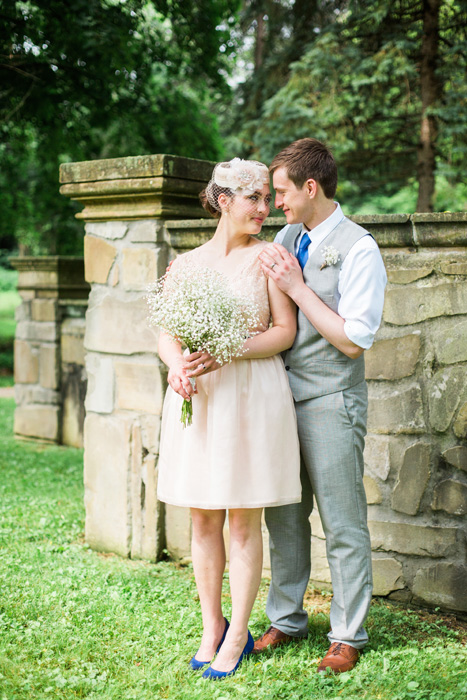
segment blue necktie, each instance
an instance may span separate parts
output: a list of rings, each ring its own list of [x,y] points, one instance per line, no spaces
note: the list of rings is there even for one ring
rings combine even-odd
[[[308,259],[308,248],[310,241],[309,234],[305,233],[302,238],[298,249],[297,258],[299,262],[301,269],[303,270],[306,263]]]

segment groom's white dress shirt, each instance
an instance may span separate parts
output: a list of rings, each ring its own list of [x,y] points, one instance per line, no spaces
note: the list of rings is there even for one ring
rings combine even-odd
[[[384,300],[384,290],[388,279],[378,246],[372,236],[368,234],[359,239],[351,248],[344,260],[339,274],[338,287],[338,314],[345,320],[344,332],[353,343],[365,349],[370,348],[380,324]],[[301,238],[306,231],[311,239],[308,248],[309,257],[321,244],[327,236],[345,217],[339,204],[336,201],[336,208],[330,216],[309,232],[304,225],[295,242],[295,254],[297,254]],[[276,235],[275,242],[281,244],[288,229],[288,224]]]

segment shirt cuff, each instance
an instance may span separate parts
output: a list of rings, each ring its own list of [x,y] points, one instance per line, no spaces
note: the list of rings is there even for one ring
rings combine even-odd
[[[358,321],[353,320],[344,322],[344,331],[349,340],[360,347],[366,350],[372,346],[375,334],[370,331],[366,325]]]

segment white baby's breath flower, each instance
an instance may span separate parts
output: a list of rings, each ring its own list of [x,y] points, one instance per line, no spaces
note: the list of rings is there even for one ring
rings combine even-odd
[[[332,246],[326,246],[320,251],[323,255],[324,261],[320,268],[320,271],[326,267],[334,265],[340,260],[340,255],[339,251]]]
[[[245,340],[254,333],[259,324],[259,309],[250,299],[237,296],[229,286],[225,277],[220,273],[209,268],[198,268],[185,264],[182,269],[171,270],[148,289],[149,322],[164,330],[167,334],[187,347],[190,353],[197,351],[207,351],[222,364],[229,363],[241,354]],[[184,400],[182,411],[182,422],[186,425],[191,423],[192,405]]]

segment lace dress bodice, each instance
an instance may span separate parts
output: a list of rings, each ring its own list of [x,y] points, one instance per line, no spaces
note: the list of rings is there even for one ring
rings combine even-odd
[[[248,329],[252,335],[267,330],[270,324],[271,316],[269,301],[267,279],[261,268],[261,264],[258,256],[265,243],[259,243],[246,251],[240,266],[233,271],[221,272],[235,296],[251,299],[255,303],[258,310],[259,323],[256,327]],[[180,256],[174,262],[171,269],[178,270],[186,266],[188,275],[190,267],[195,266],[200,268],[207,267],[214,269],[202,246]]]

